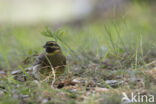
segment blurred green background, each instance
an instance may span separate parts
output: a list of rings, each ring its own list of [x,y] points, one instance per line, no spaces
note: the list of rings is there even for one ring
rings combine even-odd
[[[37,6],[34,2],[30,6],[29,2],[23,3],[15,3],[11,6],[6,9],[11,3],[0,1],[4,4],[0,10],[3,14],[0,19],[1,22],[0,27],[0,68],[5,69],[11,69],[16,67],[27,57],[32,55],[37,52],[38,53],[43,52],[42,45],[48,40],[54,40],[51,38],[49,38],[42,35],[41,32],[45,31],[45,27],[47,27],[53,32],[59,29],[59,30],[64,32],[64,35],[60,37],[63,41],[63,43],[59,42],[66,56],[71,55],[70,49],[65,48],[64,43],[66,43],[69,47],[80,55],[83,53],[92,52],[96,54],[96,56],[105,57],[106,53],[109,53],[118,55],[124,53],[126,50],[135,54],[136,50],[145,54],[150,51],[154,51],[156,48],[156,32],[155,3],[154,1],[142,0],[143,1],[137,0],[128,1],[120,0],[110,0],[110,2],[103,0],[96,1],[87,0],[84,4],[84,8],[81,4],[82,0],[77,0],[77,2],[73,2],[70,0],[66,0],[68,1],[68,5],[55,1],[57,4],[56,8],[48,9],[51,8],[50,4],[43,10],[42,10],[33,18],[31,10],[38,10],[37,8],[33,9],[33,5]],[[73,7],[73,11],[68,11],[68,9],[72,9],[72,7],[64,10],[60,7],[64,5],[63,7],[73,5],[78,7]],[[54,11],[59,13],[49,14],[43,13],[49,9],[50,13]],[[16,18],[13,16],[17,13],[21,15]],[[26,9],[19,11],[20,7]],[[51,15],[56,16],[56,18],[51,18]],[[30,8],[25,8],[28,4]],[[1,11],[5,9],[7,12]],[[38,2],[38,9],[40,7]],[[23,7],[18,5],[23,5]],[[22,14],[23,11],[25,14]],[[24,15],[24,18],[21,16]],[[19,0],[15,0],[16,2]]]

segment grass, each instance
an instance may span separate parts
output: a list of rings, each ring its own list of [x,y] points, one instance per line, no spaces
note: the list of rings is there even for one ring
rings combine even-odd
[[[7,75],[0,75],[0,104],[10,104],[8,103],[17,104],[21,103],[28,104],[44,103],[61,104],[75,104],[79,103],[90,104],[121,104],[122,91],[128,94],[131,92],[138,92],[143,93],[156,95],[155,90],[155,84],[156,86],[154,74],[149,72],[154,70],[154,63],[156,54],[154,50],[156,49],[156,32],[154,23],[156,22],[155,18],[152,16],[150,8],[146,5],[139,5],[136,3],[127,11],[127,15],[123,18],[105,21],[104,22],[88,23],[83,26],[79,28],[75,28],[68,26],[64,26],[60,29],[65,33],[57,37],[49,38],[40,34],[46,29],[44,27],[36,26],[28,27],[30,26],[13,27],[15,26],[3,26],[0,30],[0,71],[7,71]],[[65,86],[61,89],[51,89],[48,83],[40,81],[34,81],[30,78],[30,80],[25,82],[21,82],[14,79],[10,72],[19,68],[27,75],[25,76],[31,77],[22,68],[30,66],[33,64],[31,63],[25,66],[21,63],[25,58],[29,57],[33,57],[34,54],[38,54],[43,52],[42,45],[47,41],[57,39],[64,53],[67,57],[68,65],[68,75],[71,74],[71,79],[75,79],[81,82],[77,84],[72,86],[71,85]],[[107,80],[117,80],[120,85],[116,87],[114,87],[106,83]],[[49,26],[49,29],[51,30],[54,28]],[[107,89],[105,92],[103,88]]]

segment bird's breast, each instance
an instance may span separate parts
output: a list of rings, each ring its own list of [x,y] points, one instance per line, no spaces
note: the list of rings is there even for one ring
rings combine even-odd
[[[48,56],[48,58],[53,67],[62,66],[64,65],[64,61],[66,61],[65,56],[62,56],[64,55],[57,53],[59,54],[51,55],[53,56]]]

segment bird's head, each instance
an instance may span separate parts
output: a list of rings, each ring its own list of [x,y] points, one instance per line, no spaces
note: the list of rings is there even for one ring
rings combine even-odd
[[[54,41],[47,41],[49,42],[45,42],[47,43],[42,47],[46,49],[45,50],[48,54],[52,54],[56,52],[60,52],[61,50],[59,45]]]

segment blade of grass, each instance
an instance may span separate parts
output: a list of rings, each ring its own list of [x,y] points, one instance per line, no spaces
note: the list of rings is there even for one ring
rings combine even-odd
[[[27,79],[31,79],[31,78],[24,68],[23,67],[19,65],[18,67],[22,70],[22,72],[29,78]]]

